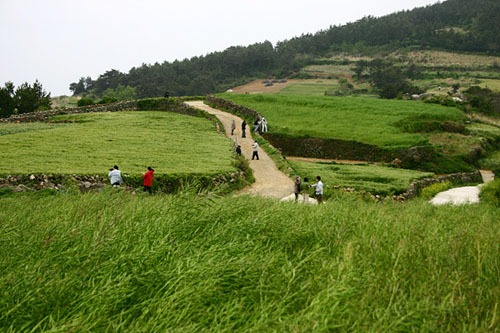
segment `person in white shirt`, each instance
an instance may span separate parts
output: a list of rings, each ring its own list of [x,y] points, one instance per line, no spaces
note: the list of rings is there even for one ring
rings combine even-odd
[[[262,132],[266,132],[268,131],[267,126],[267,121],[264,116],[261,121],[261,130]]]
[[[252,161],[256,157],[257,160],[259,160],[258,150],[259,146],[256,140],[252,146],[253,148]]]
[[[109,171],[108,176],[110,179],[110,181],[111,185],[116,186],[118,186],[122,184],[123,182],[121,175],[121,173],[117,165],[116,165]]]
[[[323,189],[323,184],[321,181],[321,177],[319,176],[316,177],[317,183],[310,186],[315,188],[315,198],[317,199],[318,203],[318,204],[322,203]]]

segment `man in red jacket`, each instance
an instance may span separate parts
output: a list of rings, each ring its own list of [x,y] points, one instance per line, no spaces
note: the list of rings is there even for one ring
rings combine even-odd
[[[151,189],[154,172],[154,171],[151,167],[147,167],[148,171],[147,172],[143,174],[143,178],[144,192],[148,191],[151,195],[152,194],[152,190]]]

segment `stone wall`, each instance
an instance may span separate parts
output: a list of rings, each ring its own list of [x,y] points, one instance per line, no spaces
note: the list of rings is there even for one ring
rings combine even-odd
[[[212,106],[232,113],[239,114],[243,116],[243,118],[262,119],[262,115],[257,111],[245,106],[239,105],[230,101],[211,95],[206,96],[206,102]]]
[[[4,123],[15,122],[13,123],[30,122],[37,122],[44,121],[48,120],[51,116],[74,114],[82,113],[105,112],[132,111],[137,110],[137,101],[123,101],[115,103],[99,105],[95,105],[82,107],[63,109],[50,110],[46,111],[42,111],[13,115],[8,118],[0,118],[0,122]]]

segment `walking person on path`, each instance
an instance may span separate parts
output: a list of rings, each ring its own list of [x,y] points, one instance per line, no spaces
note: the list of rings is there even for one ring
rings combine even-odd
[[[319,205],[320,204],[322,203],[323,191],[323,184],[321,181],[321,177],[319,176],[316,177],[317,183],[310,186],[315,188],[315,197],[317,200]]]
[[[151,185],[152,187],[152,182],[154,174],[154,169],[150,168],[152,167],[147,167],[148,171],[147,172],[143,174],[143,180],[144,192],[149,192],[149,194],[152,194]]]
[[[241,147],[239,144],[236,148],[235,152],[240,156],[242,155]]]
[[[253,161],[255,156],[258,161],[259,159],[258,150],[259,146],[256,140],[255,139],[253,146],[252,144],[253,150],[252,159]]]
[[[242,132],[242,138],[246,138],[246,132],[245,134],[247,124],[245,120],[244,119],[241,126]]]
[[[261,130],[263,133],[268,131],[267,126],[267,121],[264,116],[261,121]]]
[[[302,186],[301,180],[299,176],[296,176],[295,178],[294,187],[295,201],[297,201],[300,193],[301,191],[301,184]]]
[[[116,165],[112,168],[111,168],[108,174],[109,179],[110,177],[110,182],[112,186],[120,186],[123,182],[121,175],[121,173],[117,165]]]
[[[257,132],[259,128],[259,119],[257,118],[253,124],[254,126],[254,132]]]
[[[234,135],[234,131],[236,128],[236,124],[234,119],[233,118],[231,125],[231,135]]]

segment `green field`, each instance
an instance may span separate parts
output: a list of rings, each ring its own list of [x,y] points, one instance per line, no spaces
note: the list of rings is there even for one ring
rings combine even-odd
[[[387,195],[392,193],[397,194],[405,192],[408,188],[409,184],[415,179],[428,178],[433,176],[433,174],[419,171],[393,168],[382,166],[366,164],[360,165],[354,165],[320,162],[311,162],[289,161],[291,166],[302,179],[308,177],[310,184],[314,182],[317,175],[321,176],[323,182],[327,188],[337,186],[344,188],[353,188],[359,191],[366,191],[375,194],[380,194]]]
[[[232,142],[217,132],[213,123],[206,119],[187,116],[169,112],[144,112],[94,113],[54,117],[58,121],[66,121],[75,123],[47,124],[0,124],[0,145],[2,149],[2,157],[0,161],[0,174],[52,173],[67,174],[107,174],[108,169],[116,164],[127,174],[138,174],[144,172],[147,166],[153,166],[158,173],[213,173],[233,170]]]
[[[280,91],[278,94],[283,95],[293,95],[320,96],[324,96],[325,91],[335,90],[340,87],[338,80],[334,79],[330,80],[326,79],[318,79],[316,80],[306,80],[299,82],[291,84]]]
[[[426,144],[427,140],[423,135],[416,133],[407,133],[394,125],[404,120],[412,119],[417,116],[435,119],[442,121],[462,121],[465,117],[459,109],[412,101],[394,100],[385,100],[370,98],[344,97],[327,97],[264,95],[246,95],[222,94],[221,97],[255,109],[268,119],[270,132],[300,137],[304,136],[352,140],[385,148],[408,147]]]
[[[362,331],[391,332],[402,331],[439,332],[498,331],[499,325],[500,227],[497,208],[483,204],[457,207],[434,207],[421,200],[404,203],[362,201],[354,196],[339,194],[321,206],[306,206],[248,197],[215,198],[184,195],[145,197],[109,190],[81,195],[63,194],[44,196],[44,192],[29,194],[0,196],[0,331],[101,332],[105,331],[180,332],[220,331],[225,332],[293,332]]]

